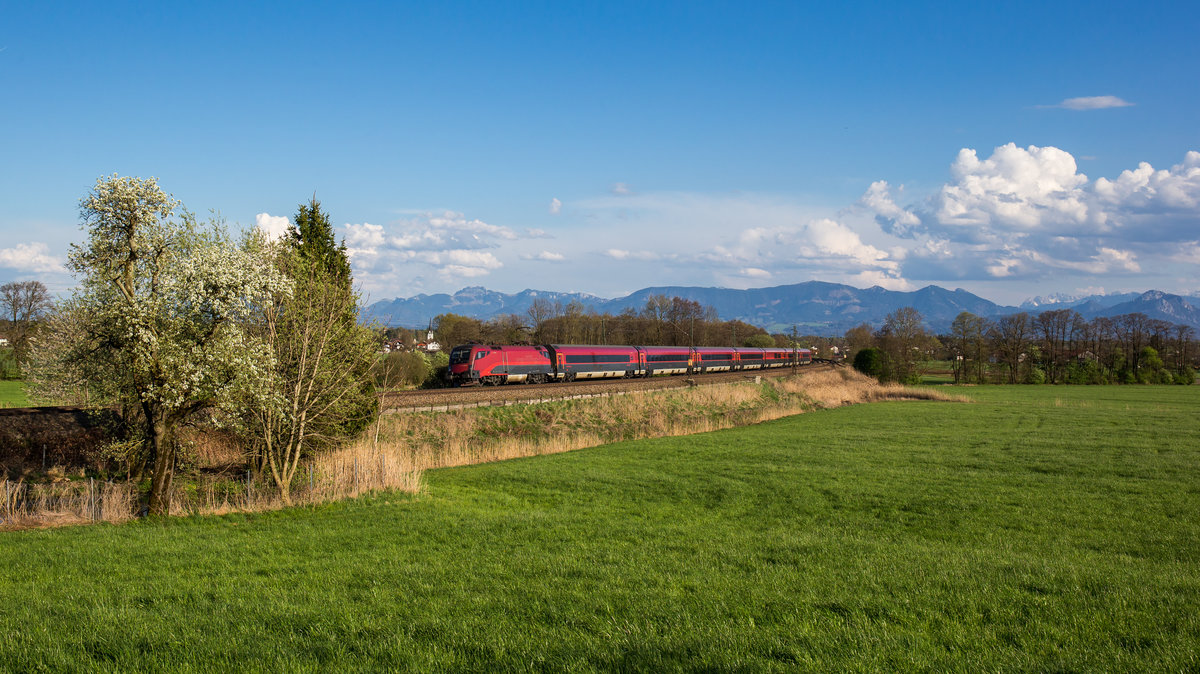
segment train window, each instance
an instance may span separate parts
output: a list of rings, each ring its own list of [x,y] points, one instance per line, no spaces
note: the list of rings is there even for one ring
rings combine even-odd
[[[478,360],[488,355],[489,351],[481,351],[476,353],[475,359]]]

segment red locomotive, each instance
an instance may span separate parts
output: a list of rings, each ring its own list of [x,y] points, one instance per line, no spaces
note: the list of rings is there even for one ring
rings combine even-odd
[[[647,377],[658,375],[691,374],[784,367],[812,363],[812,352],[807,349],[730,347],[670,347],[569,345],[509,346],[473,344],[454,347],[451,351],[448,378],[452,386],[514,384],[584,379]]]

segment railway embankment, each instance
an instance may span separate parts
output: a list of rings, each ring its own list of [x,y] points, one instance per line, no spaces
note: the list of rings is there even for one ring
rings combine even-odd
[[[885,400],[959,400],[937,391],[882,384],[846,368],[808,368],[794,375],[789,371],[747,377],[743,374],[690,382],[675,377],[663,382],[631,382],[629,386],[613,385],[556,389],[557,399],[520,387],[501,387],[482,393],[502,396],[497,398],[436,400],[427,407],[393,407],[408,413],[381,415],[375,443],[403,448],[416,468],[424,469],[471,464],[566,451],[627,440],[685,435],[741,426],[820,409]]]

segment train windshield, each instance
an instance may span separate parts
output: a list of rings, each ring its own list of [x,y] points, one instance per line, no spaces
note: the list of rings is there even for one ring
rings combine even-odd
[[[450,365],[459,364],[463,364],[468,362],[470,358],[470,347],[460,347],[452,349],[449,359]]]

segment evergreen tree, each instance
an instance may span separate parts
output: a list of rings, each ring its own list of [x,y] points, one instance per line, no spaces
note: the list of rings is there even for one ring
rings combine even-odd
[[[295,227],[289,229],[289,240],[298,253],[301,260],[321,270],[322,275],[350,290],[352,275],[347,252],[344,244],[336,241],[330,218],[314,195],[308,204],[300,204],[294,219]]]

